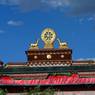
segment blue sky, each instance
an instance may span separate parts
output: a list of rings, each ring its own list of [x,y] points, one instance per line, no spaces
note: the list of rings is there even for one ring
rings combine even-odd
[[[34,43],[36,39],[39,39],[42,32],[44,28],[50,27],[50,28],[54,29],[57,34],[57,37],[64,41],[67,41],[69,45],[69,47],[73,49],[73,58],[74,60],[79,59],[95,59],[95,13],[95,0],[0,0],[0,46],[0,60],[4,61],[6,63],[11,61],[12,62],[17,62],[22,61],[22,62],[27,60],[25,53],[25,52],[28,48],[30,43]],[[43,46],[42,42],[40,40],[39,45],[41,49]],[[58,47],[58,43],[56,40],[55,45],[56,49]]]

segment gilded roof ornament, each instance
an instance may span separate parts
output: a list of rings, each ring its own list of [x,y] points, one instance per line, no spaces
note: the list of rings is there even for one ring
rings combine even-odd
[[[47,29],[44,29],[41,35],[41,39],[42,39],[45,45],[44,44],[44,48],[54,48],[54,46],[53,45],[56,38],[56,34],[53,29],[49,28],[45,28]]]
[[[31,42],[29,49],[38,49],[38,44],[39,40],[37,40],[33,45]]]
[[[61,42],[61,41],[58,37],[57,39],[59,43],[59,48],[67,49],[68,47],[68,46],[67,42]]]

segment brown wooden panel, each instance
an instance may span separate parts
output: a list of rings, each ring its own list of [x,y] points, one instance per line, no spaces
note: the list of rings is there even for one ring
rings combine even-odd
[[[70,49],[37,49],[39,50],[35,49],[37,50],[33,50],[29,51],[31,50],[27,51],[26,52],[28,61],[31,61],[38,60],[36,61],[41,60],[48,60],[46,61],[51,60],[71,60],[72,58],[72,50]],[[49,54],[51,57],[49,60],[47,57]],[[63,56],[63,57],[62,58],[62,56]]]

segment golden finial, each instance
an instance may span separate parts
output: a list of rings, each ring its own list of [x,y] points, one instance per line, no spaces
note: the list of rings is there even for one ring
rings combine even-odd
[[[68,47],[68,46],[67,42],[61,42],[59,38],[57,38],[57,39],[59,43],[59,48],[67,49]]]

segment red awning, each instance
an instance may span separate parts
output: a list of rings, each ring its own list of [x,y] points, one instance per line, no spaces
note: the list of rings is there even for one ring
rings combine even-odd
[[[8,77],[9,78],[2,77],[0,80],[0,84],[3,85],[63,85],[78,84],[95,84],[95,78],[78,78],[80,77],[76,74],[71,75],[73,76],[60,76],[62,75],[58,76],[59,75],[53,76],[49,76],[48,79],[39,80],[35,79],[37,80],[14,80]]]

